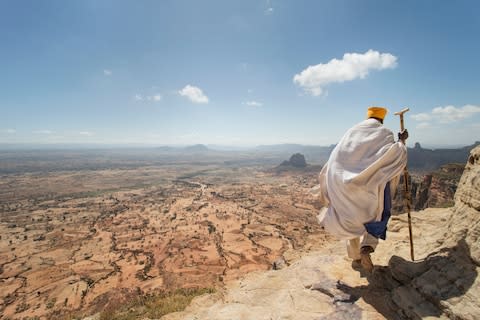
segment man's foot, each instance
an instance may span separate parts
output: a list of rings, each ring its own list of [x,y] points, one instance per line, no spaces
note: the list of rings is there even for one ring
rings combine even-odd
[[[351,265],[353,270],[359,271],[363,269],[362,265],[361,264],[361,259],[356,259],[358,260],[353,260]]]
[[[361,256],[360,262],[365,271],[366,271],[369,273],[371,273],[372,272],[374,267],[370,256],[370,253],[374,252],[374,249],[370,246],[365,246],[361,248],[360,256]]]

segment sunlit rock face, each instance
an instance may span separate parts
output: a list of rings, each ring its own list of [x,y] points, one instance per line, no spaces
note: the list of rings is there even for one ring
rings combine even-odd
[[[456,241],[460,239],[465,239],[465,243],[470,249],[471,257],[476,264],[480,266],[480,146],[472,150],[466,165],[464,173],[460,181],[455,197],[455,202],[454,213],[451,218],[449,223],[452,233],[452,240]]]

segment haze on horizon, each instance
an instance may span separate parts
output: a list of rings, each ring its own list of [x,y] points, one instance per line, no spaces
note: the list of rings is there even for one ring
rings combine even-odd
[[[0,112],[0,145],[123,145],[146,146],[202,144],[240,147],[289,143],[325,146],[336,143],[347,129],[364,118],[368,105],[381,105],[390,109],[384,124],[395,132],[400,125],[393,112],[408,106],[411,110],[406,116],[406,125],[410,132],[409,145],[419,141],[422,146],[467,146],[480,139],[480,65],[478,61],[480,25],[478,2],[465,0],[453,2],[425,1],[380,2],[376,1],[309,1],[295,2],[283,0],[247,1],[141,1],[131,2],[86,0],[76,2],[27,0],[0,2]]]

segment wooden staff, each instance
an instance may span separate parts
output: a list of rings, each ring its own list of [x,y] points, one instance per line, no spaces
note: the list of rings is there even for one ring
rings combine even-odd
[[[414,261],[414,250],[412,230],[411,215],[410,210],[411,212],[411,198],[409,188],[408,180],[409,176],[408,169],[406,164],[404,168],[404,200],[406,204],[408,212],[408,225],[409,229],[410,247],[411,260]],[[406,108],[402,110],[393,114],[399,115],[400,119],[400,127],[402,133],[404,129],[404,119],[403,115],[410,109]],[[405,140],[403,139],[400,141],[405,145]]]

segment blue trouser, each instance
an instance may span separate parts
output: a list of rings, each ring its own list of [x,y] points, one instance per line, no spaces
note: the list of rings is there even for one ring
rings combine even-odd
[[[384,207],[381,220],[364,224],[366,229],[368,233],[377,238],[385,240],[386,238],[387,225],[388,221],[391,216],[391,209],[392,205],[390,189],[390,185],[389,181],[386,185],[384,192]]]

